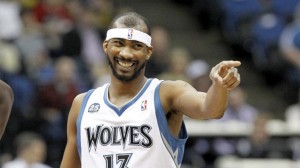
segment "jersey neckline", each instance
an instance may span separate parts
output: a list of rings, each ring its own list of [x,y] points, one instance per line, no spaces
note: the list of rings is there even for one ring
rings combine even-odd
[[[148,79],[147,80],[143,87],[135,97],[134,97],[122,106],[120,107],[115,106],[117,105],[112,104],[108,98],[108,89],[110,85],[107,85],[105,89],[104,96],[104,103],[113,110],[115,111],[118,116],[121,116],[126,109],[127,109],[139,99],[143,94],[149,86],[152,81],[152,78]]]

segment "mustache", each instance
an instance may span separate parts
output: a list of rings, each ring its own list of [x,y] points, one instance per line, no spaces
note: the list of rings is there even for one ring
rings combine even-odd
[[[113,58],[115,59],[113,60],[118,60],[128,62],[135,62],[135,63],[140,61],[132,59],[127,59],[123,57],[119,56],[117,56]]]
[[[118,74],[115,70],[112,62],[107,55],[107,60],[111,70],[114,76],[120,80],[124,82],[129,82],[133,80],[138,77],[144,68],[146,67],[147,61],[143,62],[143,63],[136,71],[131,77],[125,77],[118,75]]]

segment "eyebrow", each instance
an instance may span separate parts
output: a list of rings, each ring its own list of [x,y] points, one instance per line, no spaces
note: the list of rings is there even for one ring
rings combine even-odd
[[[110,40],[118,40],[123,42],[128,41],[132,41],[130,42],[141,44],[147,46],[147,45],[139,41],[133,40],[129,40],[121,38],[113,38]]]

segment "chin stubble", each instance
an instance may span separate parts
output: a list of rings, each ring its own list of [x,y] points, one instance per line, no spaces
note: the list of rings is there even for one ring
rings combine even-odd
[[[129,82],[135,79],[140,75],[141,71],[145,68],[146,64],[147,61],[144,62],[135,72],[132,76],[128,77],[119,75],[114,68],[114,67],[112,63],[108,57],[107,56],[107,60],[110,67],[114,76],[121,81],[125,82]]]

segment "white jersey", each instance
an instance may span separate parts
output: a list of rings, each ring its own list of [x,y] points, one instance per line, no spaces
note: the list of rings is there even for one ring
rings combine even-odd
[[[183,122],[179,138],[174,138],[169,131],[167,120],[159,96],[159,86],[161,81],[157,79],[148,79],[144,86],[136,96],[123,106],[119,108],[112,104],[108,98],[108,91],[109,83],[103,86],[88,92],[85,97],[77,121],[77,143],[82,168],[172,168],[176,168],[180,167],[183,158],[184,150],[184,146],[187,139],[187,131]]]

